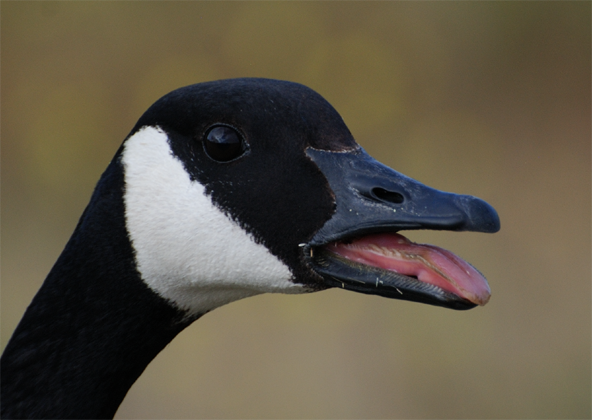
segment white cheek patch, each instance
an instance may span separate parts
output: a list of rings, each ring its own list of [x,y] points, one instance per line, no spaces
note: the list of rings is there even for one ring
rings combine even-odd
[[[155,127],[144,127],[126,141],[122,158],[125,176],[125,193],[126,225],[135,252],[138,270],[149,287],[161,296],[191,313],[201,313],[238,299],[266,292],[301,293],[307,291],[304,287],[291,281],[293,276],[288,267],[262,245],[255,242],[252,237],[214,205],[199,182],[191,181],[180,160],[173,156],[165,132]]]

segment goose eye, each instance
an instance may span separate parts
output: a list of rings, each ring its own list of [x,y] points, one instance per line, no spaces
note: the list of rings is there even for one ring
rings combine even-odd
[[[206,154],[213,160],[221,162],[227,162],[235,159],[244,154],[247,149],[247,146],[241,135],[234,129],[228,126],[219,125],[210,129],[207,133],[203,143]]]

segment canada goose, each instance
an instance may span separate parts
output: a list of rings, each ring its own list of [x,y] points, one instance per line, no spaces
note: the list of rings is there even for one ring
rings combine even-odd
[[[264,79],[232,79],[198,84],[178,89],[161,98],[142,115],[102,176],[69,242],[26,312],[1,357],[2,418],[112,418],[128,390],[153,358],[185,327],[214,308],[242,298],[268,292],[305,293],[333,287],[458,309],[467,309],[487,303],[490,293],[486,280],[474,268],[450,252],[434,246],[414,244],[396,231],[414,229],[496,232],[500,227],[496,211],[481,199],[437,191],[396,172],[371,158],[355,141],[338,113],[317,92],[296,83]]]

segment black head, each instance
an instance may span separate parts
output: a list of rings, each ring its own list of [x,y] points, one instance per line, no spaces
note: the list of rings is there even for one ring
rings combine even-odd
[[[394,233],[404,229],[436,229],[493,232],[499,230],[499,219],[491,206],[477,198],[441,192],[425,186],[375,161],[359,147],[339,115],[329,103],[311,89],[296,83],[264,79],[232,79],[193,85],[173,91],[159,100],[141,117],[130,137],[147,127],[155,127],[165,132],[171,152],[182,164],[191,181],[201,184],[214,205],[289,268],[294,282],[315,290],[336,286],[362,292],[462,309],[485,303],[490,298],[486,280],[474,272],[464,279],[456,279],[452,271],[458,257],[446,254],[447,263],[427,262],[424,267],[437,265],[436,280],[417,278],[416,269],[400,274],[396,268],[385,270],[364,258],[364,264],[354,263],[329,251],[331,244],[354,242],[369,235]],[[408,259],[419,261],[420,254],[435,258],[436,249],[409,244],[400,262],[393,261],[400,235],[392,238],[381,252],[391,259],[387,266],[399,267]],[[366,241],[363,247],[377,249]],[[471,271],[463,265],[461,272]]]

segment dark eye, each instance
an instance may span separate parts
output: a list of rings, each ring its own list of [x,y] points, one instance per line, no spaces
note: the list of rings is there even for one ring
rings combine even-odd
[[[206,154],[213,160],[221,162],[227,162],[235,159],[241,156],[247,149],[246,144],[241,135],[234,129],[228,126],[219,125],[212,128],[207,132],[203,143]]]

